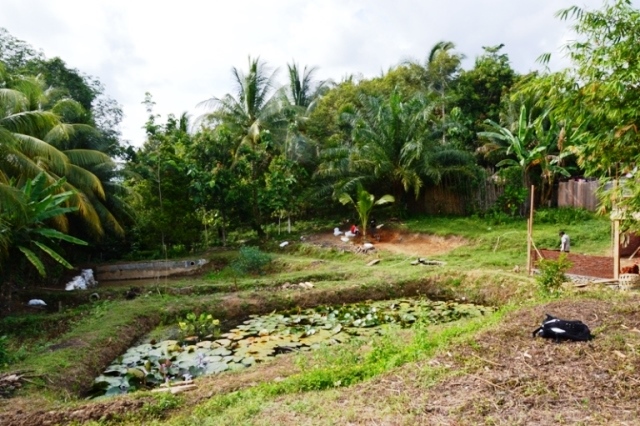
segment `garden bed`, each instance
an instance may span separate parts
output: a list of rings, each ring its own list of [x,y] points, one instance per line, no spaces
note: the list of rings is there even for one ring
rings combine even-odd
[[[573,253],[566,253],[568,259],[572,264],[571,268],[567,271],[568,274],[598,278],[607,279],[613,279],[613,258],[611,257],[585,255]],[[545,259],[557,260],[561,253],[559,250],[544,250],[538,250]],[[534,263],[540,259],[538,255],[534,250],[533,255]]]

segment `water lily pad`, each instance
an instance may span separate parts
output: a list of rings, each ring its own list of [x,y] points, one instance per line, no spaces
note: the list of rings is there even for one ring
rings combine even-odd
[[[241,362],[242,364],[246,366],[250,366],[256,363],[255,359],[252,357],[245,357]]]
[[[229,365],[227,363],[221,362],[213,362],[209,364],[208,364],[205,370],[205,374],[216,374],[225,371],[229,369]]]
[[[234,371],[241,370],[248,367],[241,363],[228,363],[229,371]]]
[[[210,339],[182,348],[177,340],[169,340],[154,344],[145,344],[130,348],[107,368],[103,374],[96,379],[96,389],[101,392],[121,393],[140,386],[148,386],[164,381],[165,377],[175,380],[181,380],[185,374],[195,377],[204,374],[215,374],[222,371],[243,368],[266,360],[267,358],[296,351],[306,351],[324,344],[340,344],[358,335],[364,338],[384,333],[387,327],[408,327],[419,321],[423,323],[441,323],[465,317],[478,316],[491,312],[492,308],[449,302],[435,302],[425,299],[403,299],[392,301],[367,302],[350,305],[332,306],[322,306],[306,310],[252,317],[215,341]]]
[[[234,340],[238,340],[242,339],[242,336],[240,335],[233,334],[230,338],[220,339],[216,340],[213,342],[216,346],[227,347],[231,346]]]
[[[137,379],[141,380],[145,378],[146,374],[146,372],[139,368],[128,368],[126,374],[136,378]]]
[[[124,367],[120,365],[111,365],[102,373],[106,376],[121,376],[125,374],[126,374],[127,368]]]
[[[212,350],[210,353],[212,355],[223,356],[221,357],[227,356],[232,354],[232,351],[224,347],[220,347]]]

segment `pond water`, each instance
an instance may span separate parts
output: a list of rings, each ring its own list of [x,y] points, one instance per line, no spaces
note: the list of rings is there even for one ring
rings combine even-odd
[[[444,323],[460,319],[481,316],[493,310],[493,308],[463,303],[436,301],[425,299],[400,299],[338,306],[322,306],[309,309],[254,316],[214,339],[197,341],[191,340],[168,340],[143,344],[132,347],[119,357],[95,380],[92,393],[96,396],[121,394],[144,388],[153,388],[164,383],[175,384],[199,376],[246,368],[280,354],[314,349],[322,345],[338,344],[358,336],[368,336],[382,332],[382,325],[393,325],[399,327],[409,327],[415,323],[432,324]]]

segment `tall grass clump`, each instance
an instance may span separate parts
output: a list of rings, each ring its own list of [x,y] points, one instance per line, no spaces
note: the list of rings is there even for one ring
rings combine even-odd
[[[238,257],[231,264],[232,269],[239,275],[248,274],[263,274],[272,261],[272,256],[267,253],[262,252],[259,248],[250,246],[240,248]]]

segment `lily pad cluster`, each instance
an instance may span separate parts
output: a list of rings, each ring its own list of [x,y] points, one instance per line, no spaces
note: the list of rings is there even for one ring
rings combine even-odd
[[[424,299],[408,299],[335,306],[324,306],[308,309],[254,316],[216,339],[197,341],[186,339],[182,341],[168,340],[153,344],[148,343],[130,348],[110,365],[94,382],[94,395],[115,395],[143,388],[152,388],[164,383],[175,383],[195,377],[248,367],[280,354],[317,348],[321,344],[338,344],[356,336],[365,336],[381,332],[381,326],[387,324],[408,327],[417,322],[431,324],[448,322],[467,317],[482,316],[493,308],[452,302],[431,301]]]

